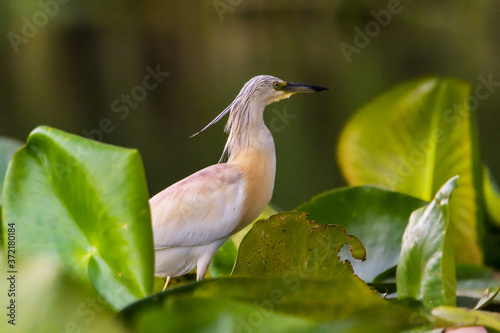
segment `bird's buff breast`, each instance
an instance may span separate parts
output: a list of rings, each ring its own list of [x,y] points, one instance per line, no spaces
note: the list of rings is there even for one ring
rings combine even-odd
[[[245,197],[242,209],[242,215],[241,220],[235,232],[241,230],[256,219],[262,212],[270,201],[272,197],[274,187],[276,164],[274,152],[271,154],[264,154],[261,152],[250,152],[231,162],[239,168],[244,176],[245,184],[246,182]],[[244,163],[247,161],[252,161],[252,163]]]

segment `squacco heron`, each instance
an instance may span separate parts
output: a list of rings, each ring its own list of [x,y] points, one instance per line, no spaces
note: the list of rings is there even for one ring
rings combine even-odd
[[[171,278],[183,275],[197,268],[197,280],[202,280],[215,253],[230,236],[244,228],[259,216],[271,199],[274,187],[276,163],[275,146],[271,133],[264,123],[263,115],[265,107],[269,104],[287,98],[296,93],[320,92],[327,89],[322,87],[286,82],[273,76],[261,75],[253,78],[245,84],[236,98],[228,107],[196,135],[211,126],[229,112],[229,119],[224,130],[229,134],[221,161],[189,176],[160,192],[150,199],[155,251],[155,276],[167,277],[164,289],[168,286]],[[228,157],[226,163],[221,163],[224,157]]]

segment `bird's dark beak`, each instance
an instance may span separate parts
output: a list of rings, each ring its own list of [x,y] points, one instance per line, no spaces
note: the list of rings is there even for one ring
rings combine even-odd
[[[282,89],[283,91],[291,93],[308,93],[317,92],[321,91],[328,90],[328,88],[326,88],[318,86],[302,84],[297,83],[287,82],[285,86]]]

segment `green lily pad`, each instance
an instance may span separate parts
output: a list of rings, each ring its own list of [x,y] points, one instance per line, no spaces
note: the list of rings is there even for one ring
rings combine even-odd
[[[365,262],[356,260],[351,263],[356,274],[367,283],[376,281],[378,276],[397,265],[401,248],[402,236],[407,225],[409,217],[413,211],[425,204],[422,200],[403,194],[369,186],[346,188],[329,191],[314,198],[310,201],[298,207],[297,210],[306,212],[310,215],[309,218],[321,223],[336,224],[346,228],[350,233],[360,239],[366,249],[367,254]]]
[[[359,239],[354,236],[348,235],[345,229],[336,225],[321,224],[307,219],[307,213],[290,212],[273,215],[269,219],[256,222],[253,227],[245,237],[240,245],[236,262],[232,275],[237,276],[271,277],[298,276],[303,279],[330,279],[337,276],[347,275],[352,277],[353,269],[349,262],[342,262],[337,255],[343,245],[348,244],[353,258],[364,260],[366,255],[365,249]]]
[[[457,175],[444,184],[430,204],[417,210],[411,215],[409,223],[404,233],[400,258],[397,268],[397,286],[398,298],[404,298],[408,297],[421,300],[426,308],[431,309],[437,306],[456,304],[456,287],[455,264],[452,247],[448,236],[449,218],[448,205],[451,194],[457,186]]]
[[[338,158],[342,171],[350,185],[378,185],[391,190],[401,192],[424,200],[430,201],[441,185],[455,175],[460,175],[459,186],[450,203],[450,215],[453,222],[450,232],[457,262],[481,264],[484,260],[480,244],[480,232],[483,222],[482,210],[481,167],[478,148],[478,139],[475,130],[475,118],[468,105],[470,86],[458,80],[435,78],[431,77],[412,81],[399,85],[361,108],[356,113],[343,129],[338,146]]]
[[[428,324],[426,317],[412,308],[387,302],[367,287],[362,281],[351,276],[338,276],[327,281],[305,280],[298,278],[225,278],[210,280],[205,280],[171,289],[139,301],[124,309],[120,314],[129,324],[134,332],[163,332],[167,330],[197,332],[217,332],[221,331],[234,332],[359,332],[397,332],[418,325]]]
[[[201,297],[190,297],[188,298],[174,298],[162,304],[160,303],[146,311],[135,311],[139,313],[133,315],[133,322],[129,325],[134,328],[134,332],[154,333],[169,332],[215,332],[291,332],[329,332],[325,329],[317,331],[322,325],[300,318],[271,312],[264,309],[258,309],[252,304],[231,300],[224,300],[216,298]]]
[[[141,159],[137,151],[103,144],[47,127],[39,127],[30,134],[26,146],[17,152],[12,160],[6,177],[4,190],[3,225],[4,233],[9,223],[15,224],[17,245],[20,250],[18,260],[25,260],[36,254],[57,257],[79,279],[93,286],[112,308],[118,309],[151,293],[153,278],[153,248],[147,186]]]

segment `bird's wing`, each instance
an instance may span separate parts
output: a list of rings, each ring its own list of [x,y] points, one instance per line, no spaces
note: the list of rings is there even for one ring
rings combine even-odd
[[[234,165],[224,163],[210,166],[174,184],[151,198],[150,203],[152,218],[155,249],[182,246],[191,246],[207,244],[230,235],[239,224],[241,217],[245,192],[245,180],[240,170]]]

